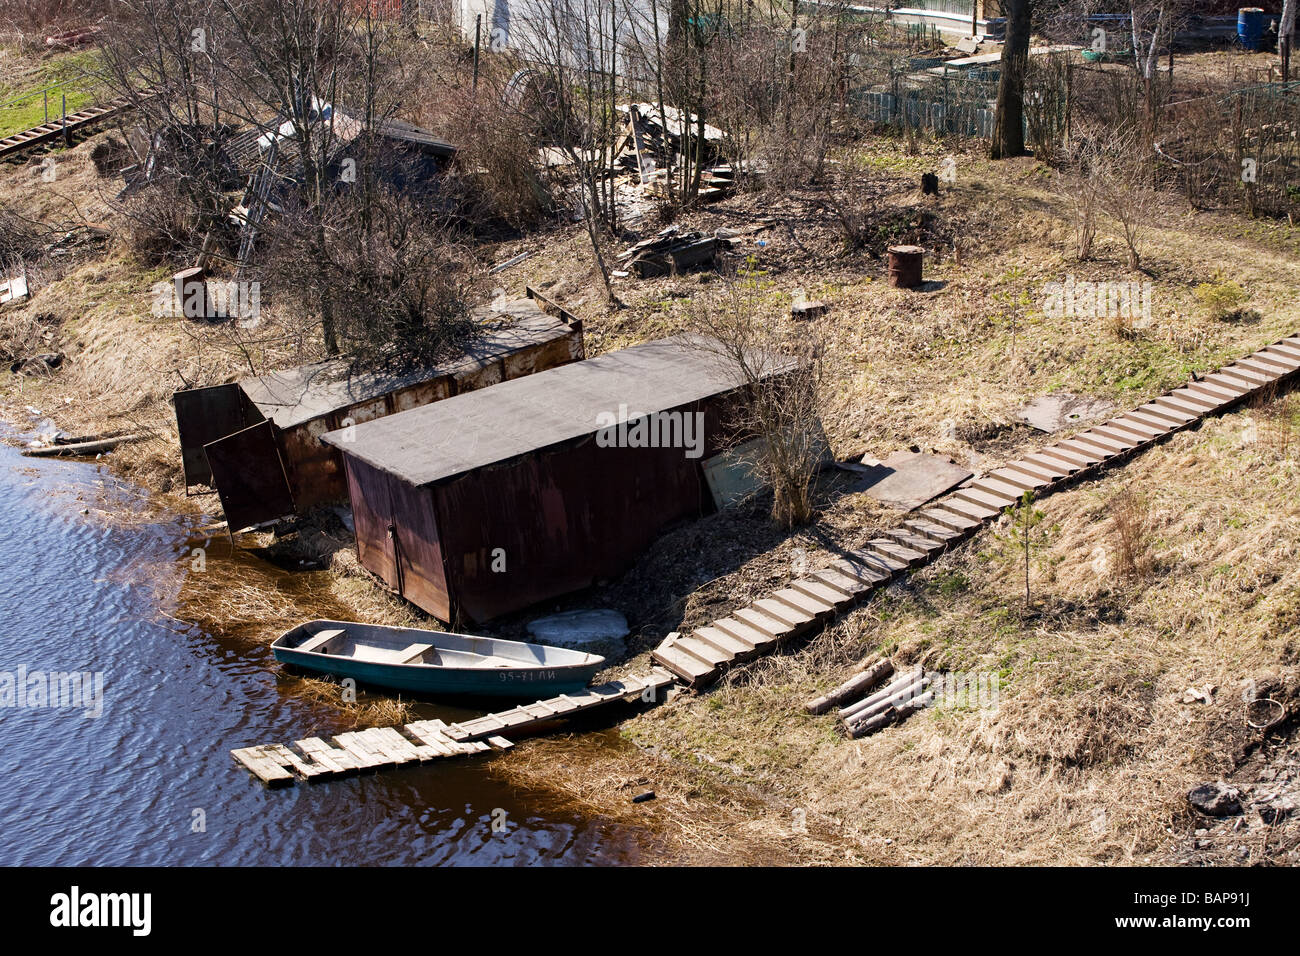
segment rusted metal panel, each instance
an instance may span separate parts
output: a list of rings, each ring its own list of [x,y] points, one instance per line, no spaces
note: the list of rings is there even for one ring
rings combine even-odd
[[[353,515],[359,558],[362,565],[412,602],[443,620],[451,620],[441,547],[429,490],[404,486],[395,478],[354,459],[347,459],[346,469],[349,492],[354,503]]]
[[[624,571],[672,522],[701,516],[714,508],[698,458],[687,458],[682,448],[637,448],[601,447],[592,435],[500,464],[480,469],[432,487],[440,539],[446,554],[446,588],[453,611],[463,620],[481,622],[593,584]],[[726,432],[716,403],[683,407],[682,412],[705,411],[704,458],[718,452]],[[438,610],[419,601],[408,591],[408,597],[431,614],[447,620]]]
[[[270,421],[264,421],[208,444],[204,448],[227,521],[232,532],[285,517],[294,514],[294,504],[285,470],[278,449],[274,427]]]
[[[187,489],[199,485],[212,487],[213,483],[212,473],[204,449],[205,445],[245,428],[262,419],[261,415],[246,399],[239,385],[229,384],[176,391],[173,396],[182,456],[183,473]]]
[[[318,438],[330,430],[331,422],[327,419],[316,419],[280,432],[281,450],[296,507],[300,513],[318,505],[344,501],[346,490],[342,462],[337,451],[322,444]]]

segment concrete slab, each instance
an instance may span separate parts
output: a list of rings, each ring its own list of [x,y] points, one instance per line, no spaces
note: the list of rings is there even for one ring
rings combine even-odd
[[[1031,426],[1046,433],[1053,433],[1068,427],[1074,427],[1107,418],[1114,410],[1113,404],[1098,398],[1063,393],[1038,397],[1026,406],[1016,411],[1016,416]]]
[[[972,472],[948,458],[914,452],[897,452],[883,462],[871,467],[854,490],[868,494],[886,506],[903,511],[909,511],[922,505],[972,477]]]

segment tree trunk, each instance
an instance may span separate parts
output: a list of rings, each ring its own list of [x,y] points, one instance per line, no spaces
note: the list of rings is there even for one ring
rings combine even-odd
[[[1024,85],[1031,34],[1032,0],[1009,0],[1005,5],[1007,21],[1006,38],[1002,53],[1001,71],[990,157],[995,160],[1024,155],[1023,103]]]
[[[1280,18],[1278,31],[1279,45],[1279,54],[1282,50],[1283,41],[1294,32],[1296,17],[1296,0],[1285,0]]]

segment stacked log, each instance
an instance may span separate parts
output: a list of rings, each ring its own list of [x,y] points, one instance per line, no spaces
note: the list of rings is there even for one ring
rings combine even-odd
[[[893,663],[874,656],[864,660],[855,668],[855,675],[827,694],[808,702],[805,706],[808,713],[812,715],[818,715],[826,712],[832,707],[854,699],[867,692],[894,673]]]
[[[926,691],[931,681],[920,666],[900,676],[883,689],[839,710],[840,725],[845,735],[853,739],[868,735],[904,719],[911,714],[933,702],[933,692]]]

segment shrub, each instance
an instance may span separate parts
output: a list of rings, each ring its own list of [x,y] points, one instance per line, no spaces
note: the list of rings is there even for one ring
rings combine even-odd
[[[1249,296],[1238,283],[1231,281],[1202,282],[1196,286],[1194,293],[1198,301],[1211,319],[1223,321],[1239,317]]]

